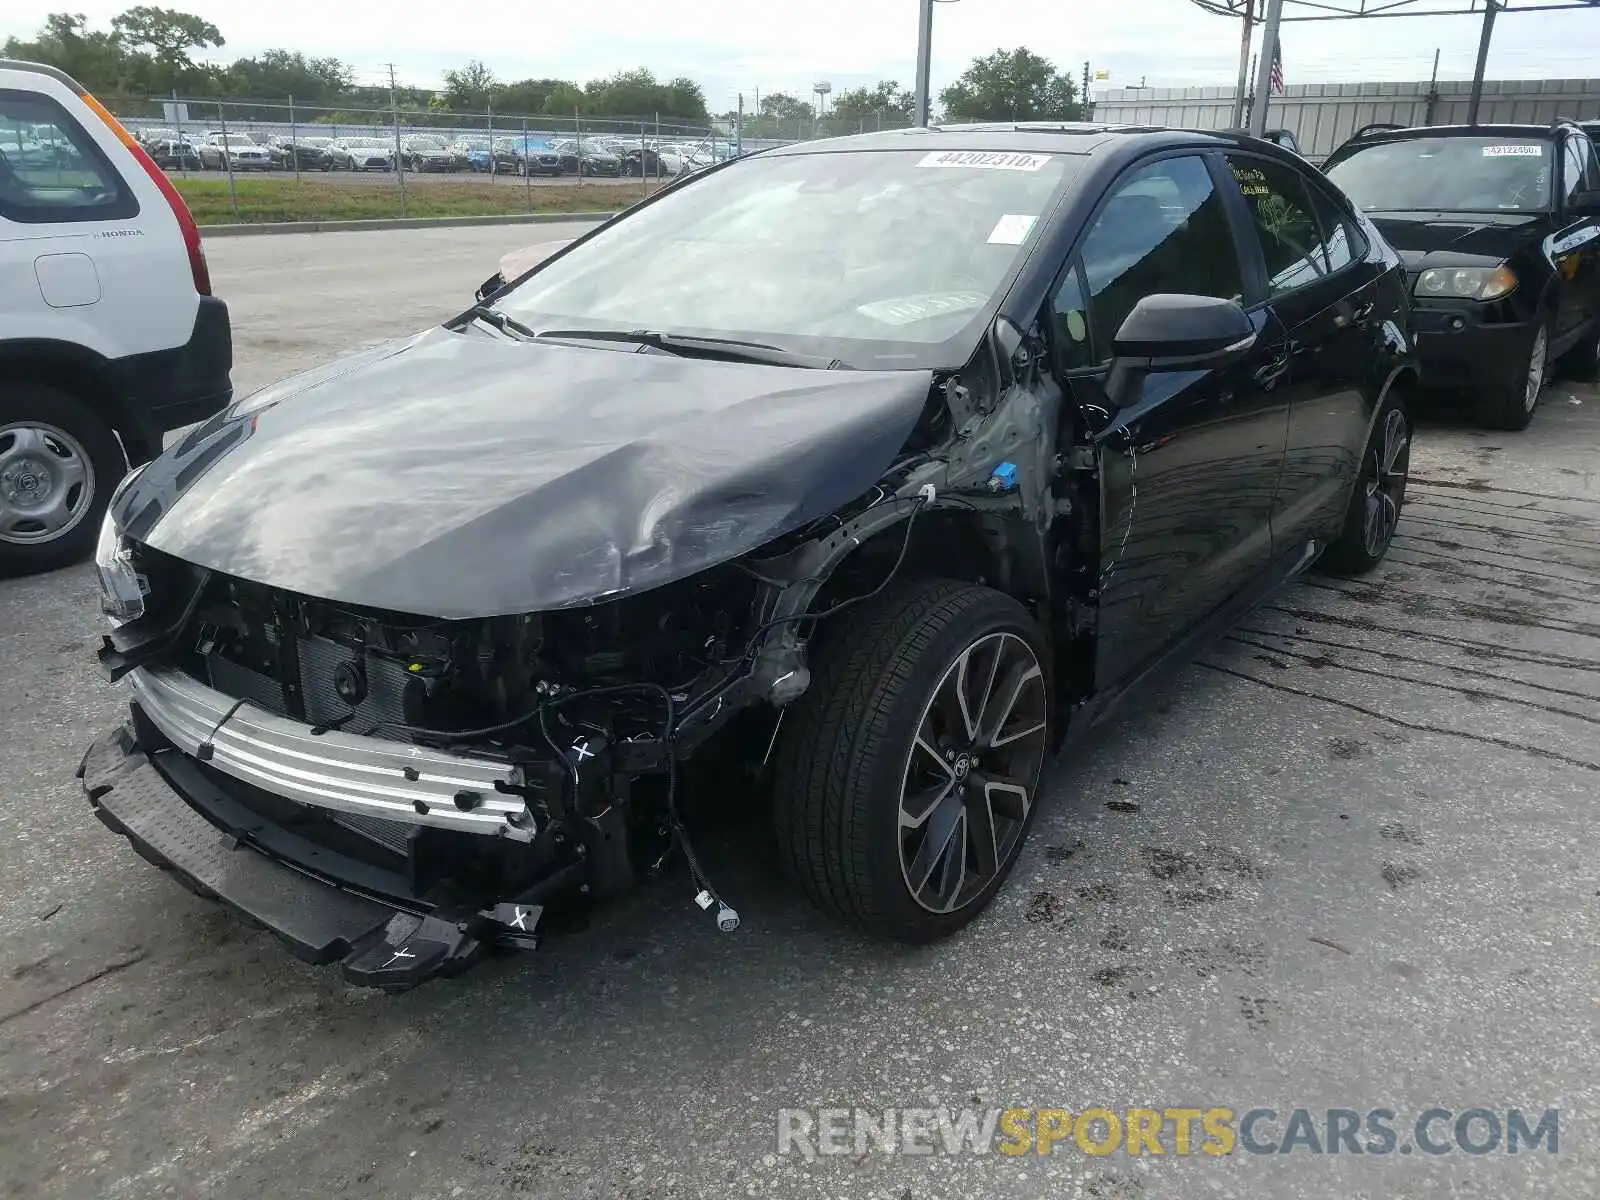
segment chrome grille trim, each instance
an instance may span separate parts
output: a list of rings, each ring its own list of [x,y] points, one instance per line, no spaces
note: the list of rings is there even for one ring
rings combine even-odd
[[[518,770],[509,764],[404,743],[334,731],[313,737],[309,726],[244,702],[213,736],[212,731],[237,701],[176,670],[142,667],[128,673],[138,703],[150,721],[182,751],[193,756],[209,734],[214,752],[208,764],[228,775],[299,803],[332,811],[524,841],[533,838],[536,825],[523,797],[495,791],[496,782],[515,783]],[[478,793],[477,807],[463,812],[454,801],[462,790]],[[414,781],[405,777],[407,767],[418,776]]]

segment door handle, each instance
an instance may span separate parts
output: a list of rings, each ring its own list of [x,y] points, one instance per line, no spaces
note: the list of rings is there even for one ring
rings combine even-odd
[[[1288,371],[1291,357],[1289,350],[1285,348],[1264,364],[1256,369],[1253,375],[1255,382],[1264,389],[1270,389]]]

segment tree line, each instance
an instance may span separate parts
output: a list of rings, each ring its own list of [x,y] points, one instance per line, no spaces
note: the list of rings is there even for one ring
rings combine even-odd
[[[233,114],[261,117],[282,116],[271,107],[293,100],[297,107],[322,110],[307,118],[353,124],[370,121],[375,113],[397,105],[413,123],[494,109],[510,114],[600,118],[660,118],[664,121],[704,123],[708,119],[704,94],[697,81],[679,77],[660,83],[648,69],[629,70],[584,84],[558,79],[527,79],[501,83],[481,61],[444,74],[444,89],[358,85],[353,65],[333,57],[309,57],[298,51],[277,49],[223,63],[205,55],[227,44],[216,24],[176,9],[139,5],[114,16],[108,29],[91,28],[83,14],[50,13],[33,39],[8,38],[0,48],[0,56],[35,61],[59,67],[97,95],[117,101],[125,115],[159,114],[161,97],[225,101]]]
[[[353,66],[341,60],[277,48],[224,63],[203,56],[226,45],[219,27],[197,15],[141,4],[112,17],[109,29],[91,29],[82,14],[50,13],[34,39],[7,38],[0,56],[44,62],[64,70],[95,93],[119,101],[125,115],[157,115],[160,97],[226,101],[234,114],[259,117],[282,115],[271,107],[293,101],[299,108],[320,110],[307,119],[353,124],[368,122],[376,112],[398,106],[412,123],[494,111],[511,116],[659,119],[670,122],[702,124],[709,120],[703,87],[687,76],[660,81],[646,68],[627,70],[585,84],[553,78],[502,81],[480,60],[443,73],[443,89],[357,85]],[[938,119],[949,121],[1072,119],[1083,115],[1074,81],[1043,57],[1024,47],[980,56],[938,96]],[[742,127],[745,136],[803,137],[907,126],[913,121],[914,96],[895,80],[840,91],[819,111],[810,100],[779,91],[750,96]],[[736,110],[720,114],[730,127],[740,119]]]
[[[935,118],[943,121],[1068,120],[1085,116],[1074,81],[1046,59],[1024,47],[976,57],[958,79],[938,93]],[[751,98],[751,107],[742,115],[745,136],[793,136],[842,134],[907,127],[914,121],[914,94],[897,81],[885,79],[870,87],[858,87],[838,92],[819,110],[812,101],[779,91]],[[740,118],[737,111],[721,114],[730,124]]]

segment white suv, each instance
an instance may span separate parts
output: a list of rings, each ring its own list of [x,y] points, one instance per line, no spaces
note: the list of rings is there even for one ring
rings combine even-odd
[[[92,550],[110,493],[129,468],[158,454],[164,433],[210,416],[231,399],[231,332],[227,306],[213,296],[198,228],[181,196],[134,138],[74,80],[49,66],[0,59],[0,130],[26,130],[28,137],[0,138],[0,576],[42,570],[77,562]]]

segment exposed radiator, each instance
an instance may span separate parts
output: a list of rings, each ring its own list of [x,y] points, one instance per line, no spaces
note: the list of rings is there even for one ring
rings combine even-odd
[[[340,813],[333,816],[334,820],[345,827],[382,845],[399,855],[406,856],[408,852],[407,840],[410,833],[416,826],[361,814]]]
[[[342,671],[347,682],[353,675],[362,681],[363,696],[354,707],[354,716],[338,725],[344,731],[358,734],[369,733],[381,722],[407,723],[406,690],[420,688],[422,684],[407,673],[403,663],[322,638],[301,638],[296,641],[306,719],[313,724],[336,721],[351,712],[351,706],[338,691]]]
[[[287,715],[283,684],[270,677],[242,666],[216,653],[211,653],[206,659],[210,685],[225,696],[245,699],[258,707],[279,715]]]

